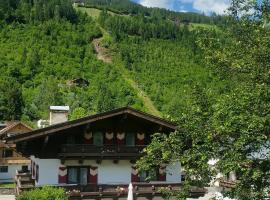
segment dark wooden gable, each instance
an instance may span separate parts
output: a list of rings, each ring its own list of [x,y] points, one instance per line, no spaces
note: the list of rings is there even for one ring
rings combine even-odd
[[[164,119],[133,109],[134,108],[124,107],[126,108],[121,108],[107,112],[90,116],[76,120],[50,126],[42,129],[38,129],[30,132],[6,138],[6,141],[16,143],[26,141],[35,140],[39,138],[43,138],[47,136],[58,134],[74,132],[80,132],[87,126],[94,130],[98,130],[103,131],[107,130],[110,131],[123,131],[142,132],[149,133],[162,132],[167,133],[175,131],[177,128],[175,124]]]
[[[87,153],[86,156],[92,156],[96,150],[97,156],[101,152],[105,151],[106,144],[104,143],[103,151],[87,145],[84,141],[84,134],[89,132],[94,133],[101,132],[105,136],[106,133],[113,133],[113,139],[109,148],[116,148],[110,146],[117,146],[117,133],[131,133],[137,136],[136,134],[144,134],[144,140],[143,145],[149,144],[151,134],[158,133],[167,133],[167,134],[176,130],[176,126],[170,122],[154,116],[129,108],[122,108],[116,110],[91,116],[76,120],[55,125],[45,128],[7,138],[7,141],[12,142],[17,144],[17,150],[27,156],[32,155],[42,158],[55,158],[63,153],[63,147],[68,144],[71,144],[67,141],[73,140],[73,144],[72,148],[78,148],[84,149],[86,148],[94,148]],[[118,155],[117,152],[120,151],[118,148],[110,151],[116,151],[114,155]],[[136,157],[139,154],[135,153]]]

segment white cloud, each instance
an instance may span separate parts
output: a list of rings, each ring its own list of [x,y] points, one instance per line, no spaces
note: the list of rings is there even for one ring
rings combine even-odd
[[[194,9],[199,11],[204,12],[208,14],[212,12],[214,12],[218,14],[224,14],[225,10],[226,11],[230,4],[230,0],[139,0],[139,3],[145,6],[150,7],[157,7],[175,10],[176,8],[173,6],[178,5],[178,10],[181,5],[181,7],[185,4],[191,4],[193,8]],[[182,10],[184,9],[179,9]]]
[[[220,14],[224,14],[224,13],[228,8],[230,4],[230,0],[194,0],[193,3],[193,8],[200,11],[207,13],[216,12],[214,13]],[[183,0],[185,1],[187,0]]]
[[[169,9],[173,9],[173,5],[175,1],[176,0],[140,0],[140,4],[144,5],[142,6],[151,7],[156,7]]]

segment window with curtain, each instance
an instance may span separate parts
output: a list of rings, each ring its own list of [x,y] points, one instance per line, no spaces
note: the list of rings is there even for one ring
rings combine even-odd
[[[68,168],[68,183],[70,184],[74,184],[78,183],[78,168],[74,168],[70,167],[72,168]]]
[[[135,146],[135,134],[133,133],[126,133],[126,145],[129,146]]]
[[[88,181],[88,172],[87,174],[88,170],[87,168],[80,168],[80,180],[79,181],[81,185],[86,185]]]
[[[88,174],[89,168],[87,167],[68,167],[68,183],[71,184],[75,184],[86,185],[88,182]]]
[[[103,133],[101,132],[94,132],[93,139],[93,144],[97,146],[102,146],[103,144]]]

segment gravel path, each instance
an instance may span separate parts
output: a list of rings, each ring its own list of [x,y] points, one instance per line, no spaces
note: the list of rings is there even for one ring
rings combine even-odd
[[[0,195],[0,200],[15,200],[15,195]]]

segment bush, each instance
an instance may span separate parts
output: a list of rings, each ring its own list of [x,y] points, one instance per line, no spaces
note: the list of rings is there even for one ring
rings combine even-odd
[[[63,188],[58,188],[47,186],[45,186],[41,188],[37,188],[35,189],[30,191],[24,192],[16,199],[18,200],[68,200],[68,198]]]

